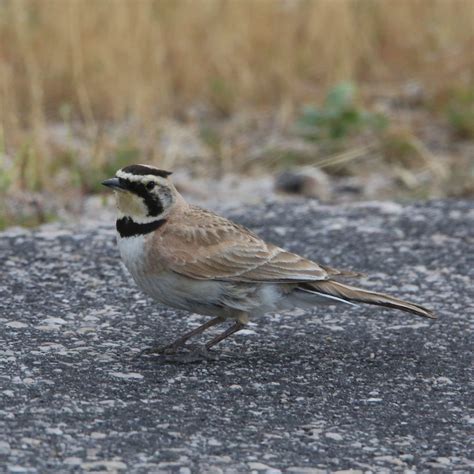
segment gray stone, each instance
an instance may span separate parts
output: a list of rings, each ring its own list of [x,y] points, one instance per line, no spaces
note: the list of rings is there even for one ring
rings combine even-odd
[[[10,454],[11,450],[10,444],[8,442],[4,441],[0,441],[0,456],[2,455],[6,455]]]

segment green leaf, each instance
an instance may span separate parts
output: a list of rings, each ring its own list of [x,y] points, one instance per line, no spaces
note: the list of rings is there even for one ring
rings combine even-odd
[[[365,127],[380,130],[384,128],[387,124],[387,120],[384,116],[366,111],[356,105],[355,98],[357,91],[355,85],[349,82],[342,82],[333,87],[328,93],[322,107],[317,107],[312,105],[304,107],[301,115],[296,124],[301,135],[310,140],[319,140],[340,141],[352,133]]]
[[[349,82],[342,82],[333,87],[329,92],[326,97],[324,107],[329,110],[336,111],[342,111],[349,107],[353,104],[355,95],[356,89],[354,84]]]

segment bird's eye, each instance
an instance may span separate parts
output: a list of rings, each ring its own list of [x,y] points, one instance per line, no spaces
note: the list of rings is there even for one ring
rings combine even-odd
[[[146,186],[147,190],[152,190],[155,186],[155,182],[151,181],[147,183]]]

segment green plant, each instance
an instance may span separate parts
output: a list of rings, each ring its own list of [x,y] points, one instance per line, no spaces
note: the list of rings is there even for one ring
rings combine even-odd
[[[92,160],[92,165],[81,165],[79,160],[75,160],[76,166],[76,174],[78,182],[85,194],[91,193],[95,193],[103,191],[102,181],[115,175],[117,170],[130,164],[140,161],[139,159],[142,155],[141,150],[127,140],[118,144],[117,148],[107,154],[106,158],[103,162],[99,164],[99,160]]]
[[[221,143],[222,139],[217,128],[206,124],[201,126],[199,130],[199,135],[201,139],[212,151],[217,153],[220,152]]]
[[[339,141],[358,131],[368,128],[376,130],[380,130],[386,127],[388,122],[387,118],[380,114],[367,111],[362,108],[357,104],[356,99],[357,90],[354,84],[349,82],[342,82],[333,87],[328,93],[322,107],[318,107],[311,105],[304,107],[301,117],[297,120],[297,129],[301,135],[310,140],[320,140]]]
[[[455,90],[448,101],[446,107],[446,114],[453,130],[458,137],[468,139],[474,139],[474,88],[464,88]]]
[[[13,225],[32,228],[45,223],[51,222],[57,219],[58,217],[53,210],[46,209],[41,202],[33,198],[26,201],[24,199],[8,197],[5,193],[0,193],[0,231],[8,227]]]
[[[0,196],[4,193],[6,193],[10,187],[12,183],[12,178],[10,174],[9,174],[4,170],[0,168]]]
[[[24,190],[39,191],[42,189],[43,183],[41,174],[39,170],[41,166],[41,159],[38,150],[34,145],[32,141],[28,140],[24,142],[18,150],[15,157],[15,166],[18,171],[18,183],[20,188]]]
[[[392,166],[398,166],[407,169],[419,169],[425,167],[430,160],[430,156],[426,152],[424,148],[420,146],[420,141],[408,130],[395,128],[386,131],[382,136],[380,140],[380,151],[384,162]]]
[[[222,78],[217,77],[212,79],[211,79],[209,87],[209,95],[210,103],[215,107],[216,111],[224,116],[228,116],[232,109],[235,99],[235,94],[232,87],[231,83]]]
[[[140,157],[143,157],[143,153],[141,149],[135,144],[129,140],[125,140],[118,144],[117,148],[114,152],[106,161],[103,168],[104,175],[108,178],[114,175],[117,170],[121,168],[139,161]]]

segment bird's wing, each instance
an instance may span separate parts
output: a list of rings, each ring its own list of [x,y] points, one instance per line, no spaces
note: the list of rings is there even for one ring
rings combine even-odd
[[[265,242],[247,229],[208,211],[193,209],[193,215],[175,222],[169,221],[153,244],[160,259],[166,267],[177,273],[194,279],[251,282],[294,282],[326,280],[337,271],[319,265],[296,254],[288,252],[276,246]]]

